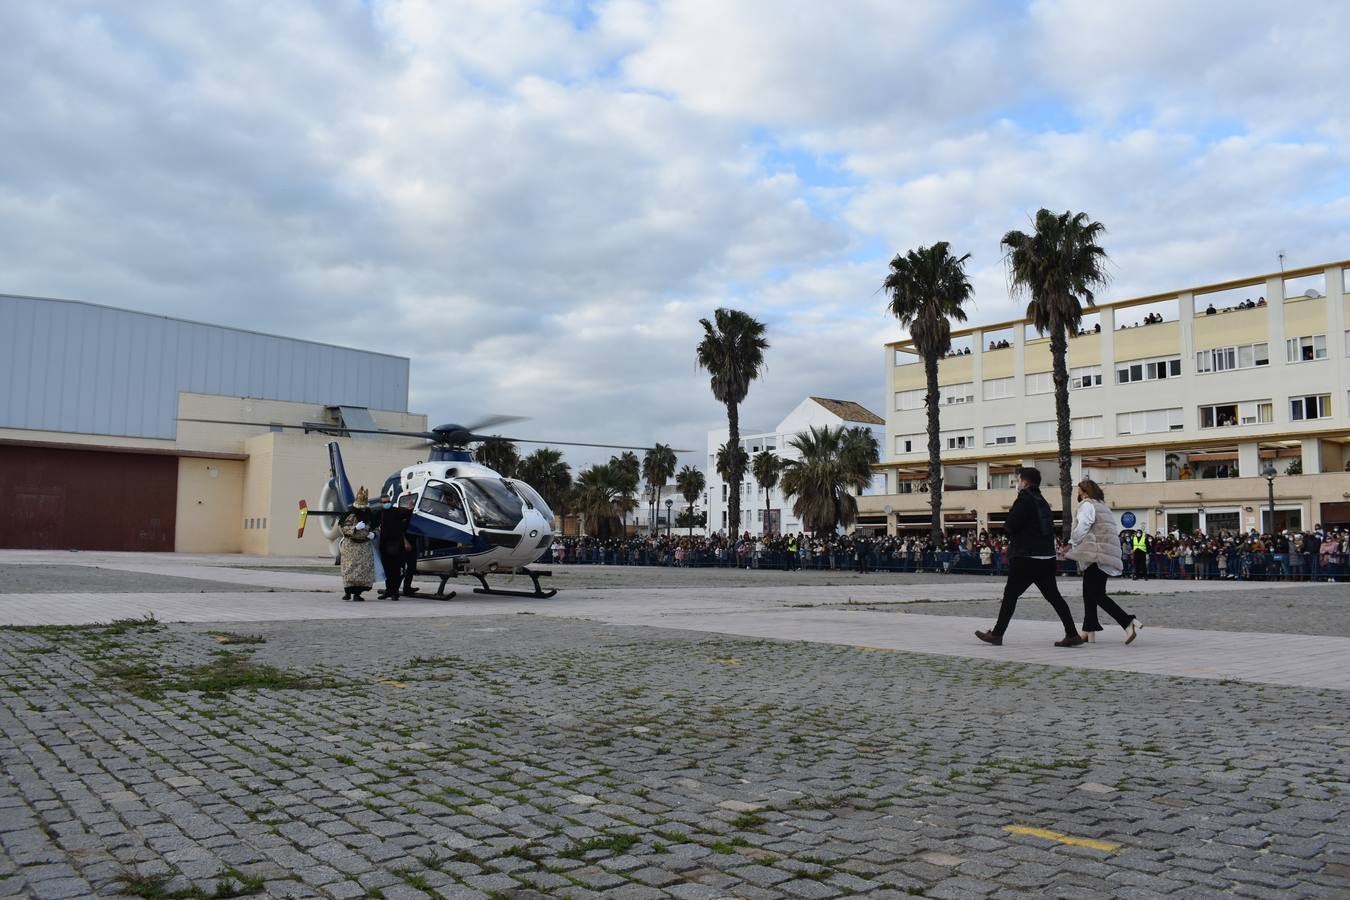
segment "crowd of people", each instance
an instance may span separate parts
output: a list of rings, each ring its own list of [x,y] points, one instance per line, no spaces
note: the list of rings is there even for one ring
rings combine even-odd
[[[1009,543],[1003,532],[948,530],[941,545],[934,545],[927,535],[874,536],[859,532],[822,538],[799,534],[760,536],[747,533],[734,540],[724,535],[642,535],[603,539],[589,536],[556,538],[546,563],[827,570],[1006,575],[1009,565]],[[1120,533],[1120,554],[1125,573],[1132,578],[1206,580],[1349,580],[1350,530],[1317,528],[1311,531],[1262,534],[1255,532],[1208,535],[1201,532],[1147,535],[1131,529]],[[1060,574],[1076,574],[1077,568],[1071,559],[1059,563]],[[1134,548],[1139,538],[1144,542],[1142,568]]]

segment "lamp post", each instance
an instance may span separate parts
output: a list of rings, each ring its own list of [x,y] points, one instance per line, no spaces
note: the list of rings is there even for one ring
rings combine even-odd
[[[1269,533],[1274,535],[1275,527],[1275,504],[1273,486],[1276,475],[1276,469],[1272,463],[1267,463],[1262,473],[1268,483]]]
[[[669,538],[671,527],[671,509],[673,505],[673,498],[666,498],[665,503],[667,512],[666,531],[667,538]]]

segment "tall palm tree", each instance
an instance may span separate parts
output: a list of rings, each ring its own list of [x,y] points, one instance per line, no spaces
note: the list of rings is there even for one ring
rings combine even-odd
[[[973,291],[963,267],[971,254],[955,257],[951,254],[948,242],[939,242],[930,247],[921,247],[893,258],[883,288],[890,296],[889,310],[907,328],[925,369],[928,449],[929,453],[930,537],[935,545],[941,544],[941,505],[942,475],[939,413],[938,362],[951,348],[951,321],[966,321],[963,306]]]
[[[720,308],[715,311],[714,320],[700,319],[705,333],[696,350],[697,365],[709,372],[711,390],[715,398],[726,406],[728,421],[728,443],[740,449],[739,404],[745,399],[751,381],[759,375],[764,363],[764,352],[769,346],[764,336],[765,326],[746,313],[738,310]],[[740,487],[745,468],[745,454],[743,450],[738,458],[743,461],[725,475],[730,485],[728,517],[730,535],[740,532]]]
[[[748,464],[748,455],[739,442],[733,443],[729,441],[719,447],[715,459],[715,467],[721,479],[730,486],[728,498],[728,534],[734,537],[740,534],[739,503],[740,480]]]
[[[651,490],[654,507],[659,510],[662,490],[677,470],[677,458],[675,452],[669,445],[658,443],[645,452],[642,463],[642,475]]]
[[[820,536],[833,534],[838,526],[849,526],[857,517],[857,500],[851,490],[860,489],[860,485],[870,483],[870,463],[860,461],[858,435],[850,435],[850,428],[827,426],[813,427],[789,441],[789,445],[798,451],[800,458],[785,461],[783,465],[782,485],[785,496],[794,497],[793,510],[806,529]]]
[[[495,470],[504,477],[516,477],[518,468],[520,464],[520,455],[514,442],[505,440],[494,440],[482,442],[474,452],[474,459],[479,463]]]
[[[1094,307],[1094,290],[1108,283],[1106,251],[1098,243],[1106,228],[1083,213],[1068,211],[1057,215],[1042,207],[1036,215],[1034,232],[1030,235],[1016,230],[1006,233],[1001,241],[1013,290],[1030,294],[1027,316],[1040,334],[1050,334],[1056,407],[1059,470],[1064,540],[1068,540],[1072,529],[1071,421],[1068,395],[1067,336],[1080,328],[1084,306]]]
[[[770,503],[772,490],[778,483],[782,467],[782,460],[770,450],[764,450],[754,456],[752,463],[752,473],[756,482],[765,490],[765,510],[762,533],[768,535],[771,518],[771,508]]]
[[[685,465],[676,476],[676,486],[688,505],[689,523],[689,533],[692,537],[692,508],[705,487],[705,478],[702,471],[690,465]]]
[[[564,511],[572,481],[570,466],[564,460],[562,452],[550,447],[542,447],[532,452],[521,461],[517,469],[517,477],[524,481],[540,494],[553,511],[560,513]]]

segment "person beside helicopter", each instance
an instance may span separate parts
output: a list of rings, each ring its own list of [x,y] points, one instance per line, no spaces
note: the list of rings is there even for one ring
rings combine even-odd
[[[368,493],[365,487],[360,487],[350,509],[339,520],[339,529],[342,535],[339,547],[339,555],[344,591],[344,600],[363,601],[362,593],[372,588],[374,580],[374,551],[372,545],[374,517],[369,507]]]
[[[385,571],[385,589],[378,594],[378,598],[396,601],[400,599],[400,587],[403,595],[418,594],[418,589],[411,584],[416,568],[416,560],[411,541],[407,533],[412,515],[412,509],[393,504],[387,493],[380,496],[378,543],[380,559]]]

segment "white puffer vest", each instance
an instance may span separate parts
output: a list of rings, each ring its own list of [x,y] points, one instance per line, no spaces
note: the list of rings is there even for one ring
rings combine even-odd
[[[1122,571],[1122,564],[1119,534],[1120,526],[1115,513],[1101,501],[1084,500],[1092,504],[1096,514],[1094,522],[1080,543],[1069,550],[1066,555],[1084,568],[1095,563],[1107,575],[1118,576]]]

